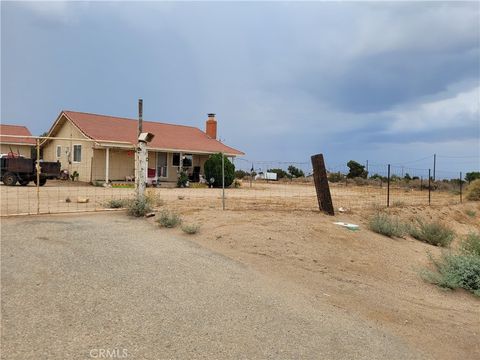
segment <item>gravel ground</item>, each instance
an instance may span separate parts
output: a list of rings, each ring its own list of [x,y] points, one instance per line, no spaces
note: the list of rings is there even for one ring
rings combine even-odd
[[[158,359],[212,358],[285,359],[297,358],[326,359],[418,359],[427,357],[410,349],[403,341],[370,323],[347,314],[327,303],[311,302],[293,287],[264,276],[250,268],[189,241],[160,233],[154,225],[146,221],[128,218],[122,213],[90,214],[3,218],[1,226],[2,359],[85,359],[106,357],[114,352],[117,358]]]

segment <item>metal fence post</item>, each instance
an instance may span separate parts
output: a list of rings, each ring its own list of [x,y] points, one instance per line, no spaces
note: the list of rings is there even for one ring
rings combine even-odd
[[[225,154],[221,153],[222,157],[222,207],[224,211],[225,209],[225,176],[224,159],[224,155]]]
[[[431,202],[431,169],[429,169],[428,187],[428,203],[430,206]]]
[[[423,176],[421,176],[420,181],[421,181],[420,186],[420,191],[424,190],[423,189]]]
[[[462,172],[460,172],[459,182],[460,190],[460,203],[462,203],[462,184],[463,186],[462,179]]]
[[[40,160],[40,138],[37,138],[36,141],[36,177],[37,197],[37,214],[40,214],[40,175],[41,171]]]
[[[388,164],[387,181],[387,207],[389,207],[390,201],[390,164]]]

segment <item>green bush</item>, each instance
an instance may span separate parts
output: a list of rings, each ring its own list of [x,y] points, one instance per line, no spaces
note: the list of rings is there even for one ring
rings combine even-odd
[[[212,186],[216,187],[222,187],[222,153],[218,153],[210,156],[208,160],[204,163],[204,170],[206,179],[209,183],[212,178],[214,179]],[[234,179],[235,171],[235,167],[225,155],[224,160],[225,188],[231,185]]]
[[[169,228],[173,228],[177,226],[181,223],[181,219],[179,215],[175,213],[167,211],[162,211],[158,220],[157,221],[161,227]]]
[[[199,230],[200,226],[196,224],[186,224],[181,227],[182,231],[189,235],[196,234]]]
[[[177,182],[177,187],[182,188],[186,187],[189,180],[188,176],[186,172],[182,170],[178,175]]]
[[[128,206],[129,200],[125,199],[112,199],[108,201],[107,201],[105,205],[108,208],[114,209],[123,208]]]
[[[468,186],[466,190],[466,199],[472,201],[480,201],[480,178],[476,180],[472,181]]]
[[[127,206],[127,212],[130,216],[141,217],[145,216],[148,213],[152,211],[149,201],[145,198],[141,199],[134,199],[130,201],[129,202]]]
[[[418,225],[411,227],[410,231],[410,235],[416,239],[430,244],[432,245],[445,247],[449,245],[455,237],[455,233],[448,227],[442,224],[435,222],[426,223],[422,221],[418,220]]]
[[[436,260],[431,257],[432,262],[436,270],[436,272],[425,270],[420,273],[423,279],[444,288],[450,289],[463,288],[473,293],[477,296],[480,296],[480,256],[471,254],[457,253],[443,253],[440,259]]]
[[[480,257],[480,233],[470,232],[464,239],[460,245],[460,248],[463,254],[471,254]]]
[[[388,215],[383,213],[378,213],[372,217],[369,222],[369,226],[370,230],[383,235],[390,237],[404,237],[408,232],[408,226],[397,218]]]

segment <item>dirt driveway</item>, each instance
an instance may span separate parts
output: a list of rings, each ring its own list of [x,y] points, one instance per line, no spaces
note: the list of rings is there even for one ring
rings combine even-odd
[[[312,299],[292,283],[267,277],[247,266],[206,249],[192,242],[164,232],[145,220],[133,220],[120,213],[26,217],[2,219],[1,236],[2,359],[80,359],[99,358],[101,353],[141,359],[194,358],[222,359],[226,358],[275,359],[307,358],[314,359],[411,359],[430,357],[410,348],[398,337],[391,334],[377,323],[363,320],[320,299]]]

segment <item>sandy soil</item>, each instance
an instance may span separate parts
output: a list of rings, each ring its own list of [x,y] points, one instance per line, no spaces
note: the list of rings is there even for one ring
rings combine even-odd
[[[327,302],[349,314],[364,317],[402,337],[414,348],[438,359],[480,359],[480,299],[464,291],[445,291],[423,281],[418,274],[419,269],[430,265],[427,252],[437,256],[442,252],[439,248],[411,239],[392,239],[370,232],[366,227],[367,218],[375,209],[354,210],[349,213],[330,217],[315,211],[225,211],[209,208],[191,208],[185,200],[178,199],[166,203],[163,207],[179,212],[186,223],[202,224],[200,232],[194,236],[183,235],[208,248],[246,264],[277,280],[298,286],[299,290],[309,295],[312,303]],[[407,219],[418,216],[428,219],[435,219],[448,223],[461,236],[473,230],[480,230],[480,204],[468,203],[447,207],[431,207],[425,206],[409,207],[401,206],[390,208],[390,212]],[[360,223],[361,231],[353,232],[333,224],[334,220]],[[471,218],[464,212],[468,209],[476,211],[476,218]],[[180,229],[164,230],[166,232],[181,233]]]

